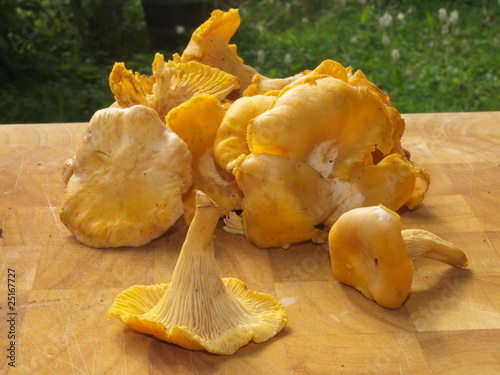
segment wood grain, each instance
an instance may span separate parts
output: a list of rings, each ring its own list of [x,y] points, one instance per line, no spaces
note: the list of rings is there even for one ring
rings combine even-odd
[[[476,113],[412,114],[404,116],[407,124],[403,145],[410,150],[414,164],[427,168],[433,181],[424,203],[413,211],[401,210],[403,227],[427,229],[464,247],[470,262],[468,270],[458,270],[427,260],[417,262],[411,295],[403,307],[393,311],[377,306],[354,290],[335,281],[330,271],[328,250],[325,245],[301,244],[287,249],[257,249],[239,236],[225,233],[219,225],[215,238],[216,253],[222,275],[236,277],[246,281],[249,288],[275,295],[287,307],[289,322],[282,332],[264,344],[248,344],[230,357],[186,350],[124,328],[117,319],[108,321],[106,313],[117,293],[134,284],[169,282],[186,230],[181,221],[165,236],[144,247],[136,249],[91,249],[77,243],[57,217],[65,187],[60,176],[61,163],[73,155],[86,123],[60,124],[0,125],[0,227],[4,231],[0,240],[0,320],[0,373],[17,374],[410,374],[497,374],[500,365],[500,112]],[[16,271],[15,369],[8,366],[7,289],[8,268]]]

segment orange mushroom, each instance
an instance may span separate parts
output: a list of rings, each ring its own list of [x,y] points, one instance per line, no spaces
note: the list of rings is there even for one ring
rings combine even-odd
[[[245,90],[252,82],[252,77],[258,72],[253,68],[244,64],[242,59],[238,56],[236,45],[228,43],[239,27],[240,23],[239,9],[231,9],[226,12],[219,10],[213,10],[210,18],[197,28],[192,35],[191,39],[181,56],[174,54],[174,61],[187,62],[192,61],[196,61],[221,70],[234,76],[238,77],[240,85],[238,90],[234,98],[240,97]]]
[[[150,286],[134,286],[120,293],[116,298],[108,313],[108,317],[117,317],[127,326],[137,331],[153,335],[162,340],[193,350],[205,350],[212,353],[228,355],[232,354],[252,340],[258,343],[265,342],[281,331],[287,322],[287,313],[283,306],[273,296],[246,289],[244,282],[234,278],[220,278],[214,253],[213,234],[219,219],[219,209],[204,193],[196,191],[196,213],[190,226],[176,265],[170,283]]]
[[[329,233],[329,245],[332,271],[335,278],[346,285],[352,286],[368,298],[373,300],[380,305],[387,308],[398,308],[403,304],[410,292],[414,269],[413,261],[421,256],[437,260],[459,268],[467,267],[468,261],[463,251],[456,246],[427,231],[412,229],[402,231],[400,218],[398,214],[382,205],[367,207],[357,208],[343,214],[332,227]]]

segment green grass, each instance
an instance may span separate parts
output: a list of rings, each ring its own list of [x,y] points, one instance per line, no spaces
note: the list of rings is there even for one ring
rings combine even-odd
[[[246,62],[268,77],[285,77],[315,67],[323,60],[330,59],[363,71],[371,81],[389,94],[398,110],[403,113],[429,112],[488,111],[500,110],[500,0],[469,1],[383,0],[374,1],[295,0],[288,1],[270,0],[241,0],[240,5],[242,20],[240,28],[231,42],[237,44],[239,53]],[[107,78],[114,61],[125,61],[128,67],[149,75],[154,51],[146,41],[141,42],[147,35],[145,22],[141,16],[140,1],[132,0],[126,7],[120,48],[112,52],[85,49],[67,17],[46,19],[30,10],[10,14],[19,33],[29,18],[37,28],[20,52],[13,53],[4,39],[0,41],[0,56],[15,74],[14,79],[7,79],[0,73],[0,123],[26,123],[88,121],[95,111],[112,103],[113,99],[107,83]],[[41,3],[50,5],[55,1],[43,0]],[[167,56],[176,51],[160,51]],[[65,10],[57,8],[59,13],[66,15]],[[52,14],[56,16],[56,8],[52,8]]]
[[[257,66],[262,74],[274,77],[294,74],[306,69],[312,69],[325,59],[333,59],[344,65],[362,70],[369,79],[390,95],[396,107],[402,112],[500,111],[500,3],[496,1],[383,1],[292,1],[290,8],[285,8],[281,2],[264,0],[242,8],[242,27],[236,38],[240,53],[250,65]],[[303,8],[307,3],[320,4],[321,11],[304,15]],[[287,53],[290,64],[284,63]]]

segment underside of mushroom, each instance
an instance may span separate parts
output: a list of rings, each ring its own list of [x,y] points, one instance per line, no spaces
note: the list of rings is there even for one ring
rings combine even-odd
[[[219,210],[213,201],[202,192],[196,191],[196,212],[190,226],[170,283],[150,286],[134,286],[119,294],[108,313],[108,317],[117,317],[126,325],[140,332],[151,334],[162,340],[193,350],[204,350],[218,354],[231,355],[251,340],[258,343],[266,341],[281,331],[287,321],[287,315],[283,306],[272,296],[247,289],[244,282],[234,278],[221,278],[214,255],[213,234],[219,218]]]

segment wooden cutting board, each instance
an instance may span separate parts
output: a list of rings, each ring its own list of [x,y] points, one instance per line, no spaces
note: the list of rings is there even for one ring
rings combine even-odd
[[[415,165],[427,168],[432,178],[431,187],[423,204],[413,211],[401,210],[403,227],[428,229],[464,248],[469,258],[469,269],[461,270],[428,260],[417,261],[411,295],[404,306],[396,310],[383,309],[354,290],[335,281],[330,270],[327,245],[304,244],[286,249],[260,249],[251,245],[241,236],[229,234],[218,228],[215,237],[216,254],[222,275],[240,278],[252,289],[275,295],[287,308],[289,321],[284,330],[268,342],[247,345],[230,357],[190,351],[129,330],[116,319],[107,320],[106,313],[117,293],[134,284],[149,284],[169,282],[187,228],[181,221],[164,237],[142,248],[92,249],[77,243],[59,219],[58,213],[64,189],[60,174],[61,164],[73,154],[87,124],[0,125],[0,257],[1,270],[0,313],[0,373],[17,374],[407,374],[498,374],[500,366],[500,112],[486,113],[405,114],[407,126],[402,145],[410,150]]]

